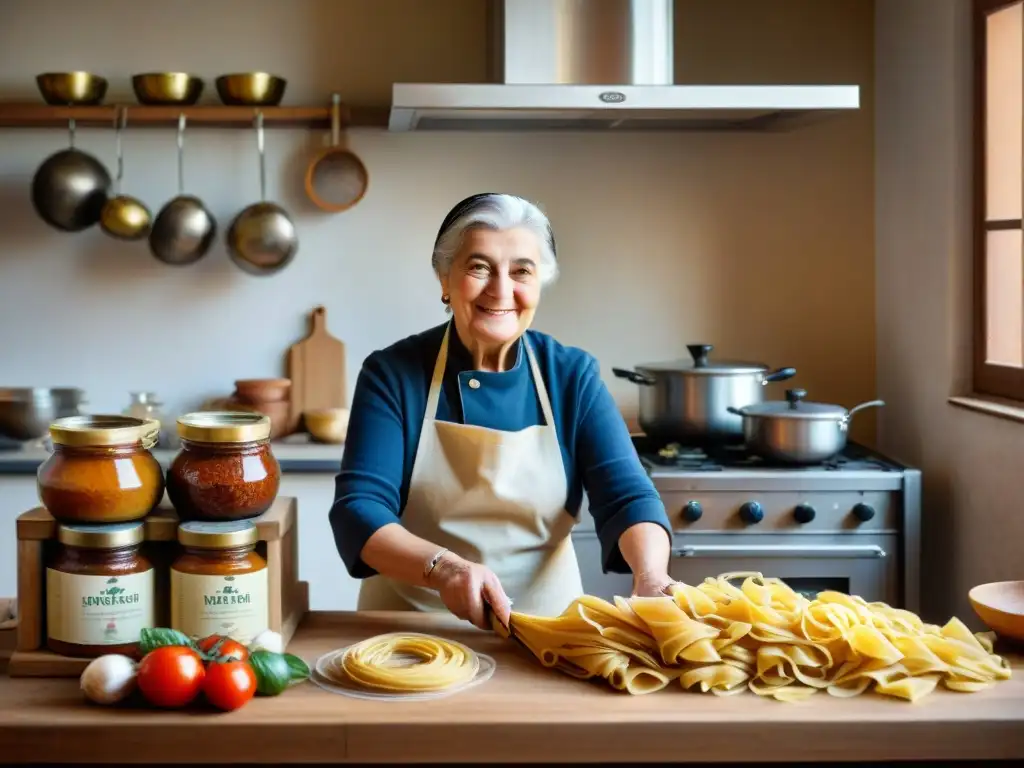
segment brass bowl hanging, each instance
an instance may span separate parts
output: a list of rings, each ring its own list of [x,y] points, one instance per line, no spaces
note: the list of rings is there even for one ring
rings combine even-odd
[[[133,90],[139,103],[145,105],[162,105],[189,106],[197,103],[204,89],[204,80],[190,74],[179,72],[166,72],[162,73],[147,73],[137,74],[132,77]]]
[[[287,84],[285,79],[268,73],[260,72],[221,75],[215,81],[215,87],[223,104],[233,106],[278,106],[282,100]]]
[[[255,120],[259,158],[260,196],[261,200],[240,212],[231,223],[227,235],[227,246],[232,261],[245,272],[259,276],[274,274],[289,265],[297,253],[299,245],[295,224],[282,207],[266,199],[265,161],[263,114],[258,112]]]
[[[54,106],[94,106],[102,103],[108,89],[108,81],[101,76],[81,71],[71,72],[50,72],[37,75],[36,83],[45,103]]]
[[[127,121],[127,109],[119,108],[117,117],[116,136],[117,170],[114,189],[115,195],[107,200],[101,212],[100,225],[105,233],[117,239],[129,241],[141,240],[148,236],[152,223],[152,214],[143,202],[134,197],[120,193],[123,175],[122,133]]]

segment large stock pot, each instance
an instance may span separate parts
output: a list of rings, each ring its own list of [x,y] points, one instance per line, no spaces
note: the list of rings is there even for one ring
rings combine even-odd
[[[790,379],[797,373],[793,367],[773,370],[761,363],[708,360],[713,345],[697,344],[687,346],[692,359],[640,365],[632,369],[613,368],[614,374],[639,385],[639,425],[646,435],[654,439],[691,445],[708,445],[743,442],[743,418],[733,410],[760,403],[765,400],[765,388],[768,383]]]

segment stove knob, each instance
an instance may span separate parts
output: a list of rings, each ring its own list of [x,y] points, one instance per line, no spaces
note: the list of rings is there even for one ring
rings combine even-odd
[[[683,518],[688,522],[696,522],[701,518],[703,513],[702,506],[699,501],[690,501],[685,504],[682,513]]]
[[[739,514],[742,520],[749,525],[758,523],[763,520],[764,514],[762,506],[757,502],[747,502],[742,505],[739,511]]]
[[[799,504],[794,509],[793,515],[797,522],[804,524],[809,523],[814,520],[816,513],[814,508],[807,504]]]
[[[852,508],[853,515],[861,522],[868,522],[875,516],[875,512],[874,508],[867,504],[859,503]]]

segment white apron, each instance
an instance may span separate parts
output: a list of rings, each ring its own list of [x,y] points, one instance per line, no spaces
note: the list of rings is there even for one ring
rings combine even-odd
[[[518,613],[556,617],[584,592],[570,533],[576,521],[564,508],[567,495],[566,476],[548,394],[531,347],[525,335],[523,343],[546,423],[511,432],[435,420],[448,354],[450,323],[437,356],[401,525],[409,531],[471,561],[486,565],[496,574]],[[362,581],[358,610],[400,610],[447,611],[437,592],[376,575]]]

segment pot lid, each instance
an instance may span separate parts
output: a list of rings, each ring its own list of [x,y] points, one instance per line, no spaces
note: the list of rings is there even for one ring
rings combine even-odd
[[[820,419],[837,421],[847,417],[847,409],[841,406],[832,404],[805,401],[807,390],[799,389],[788,389],[786,393],[786,401],[768,401],[749,405],[741,409],[743,415],[790,418]]]
[[[708,355],[714,349],[713,345],[703,344],[686,345],[692,357],[691,361],[682,359],[664,362],[645,364],[637,366],[637,370],[655,372],[674,372],[698,375],[726,375],[762,373],[768,370],[768,366],[757,362],[709,360]]]

